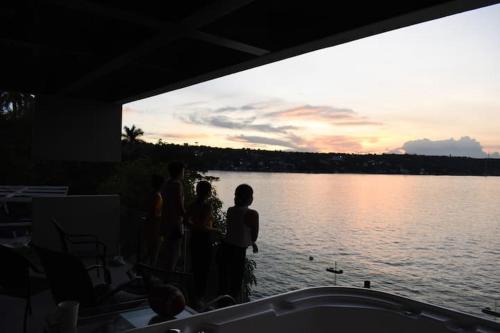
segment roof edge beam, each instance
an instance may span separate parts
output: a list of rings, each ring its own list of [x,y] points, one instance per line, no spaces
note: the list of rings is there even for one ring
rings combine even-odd
[[[89,11],[101,15],[115,18],[161,30],[159,34],[144,42],[125,53],[115,58],[93,71],[83,76],[58,92],[63,95],[70,93],[89,84],[93,81],[122,67],[139,57],[148,54],[156,49],[182,37],[187,36],[213,44],[259,56],[269,53],[269,51],[250,45],[229,39],[195,30],[198,28],[208,24],[231,12],[240,8],[254,1],[255,0],[221,0],[213,4],[202,9],[185,19],[179,24],[152,19],[133,13],[121,10],[114,11],[113,9],[83,1],[73,1],[51,0],[55,3],[73,9]]]
[[[321,49],[338,45],[374,35],[440,18],[495,4],[500,2],[499,0],[453,0],[446,3],[422,9],[364,26],[347,31],[314,41],[280,51],[267,54],[262,56],[242,63],[227,67],[184,80],[156,89],[133,96],[126,97],[115,102],[123,104],[137,100],[146,98],[163,93],[183,88],[192,85],[217,78],[282,60]]]

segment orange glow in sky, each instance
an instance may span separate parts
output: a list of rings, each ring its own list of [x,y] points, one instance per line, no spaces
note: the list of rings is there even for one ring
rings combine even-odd
[[[500,11],[500,4],[405,28],[292,58],[124,105],[123,124],[129,126],[133,124],[143,129],[147,141],[155,142],[160,139],[165,142],[199,144],[223,147],[243,147],[279,150],[363,153],[384,153],[388,152],[470,156],[475,157],[500,157]]]

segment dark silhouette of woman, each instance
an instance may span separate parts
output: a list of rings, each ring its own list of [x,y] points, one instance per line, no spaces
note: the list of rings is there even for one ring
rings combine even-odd
[[[188,209],[187,213],[188,221],[191,227],[191,237],[190,246],[192,262],[192,267],[195,286],[195,294],[199,301],[205,295],[208,277],[211,264],[212,256],[211,232],[214,230],[212,225],[213,221],[212,207],[209,199],[210,199],[212,188],[210,183],[206,181],[199,181],[196,187],[196,196],[195,200]]]
[[[149,204],[147,216],[144,226],[144,249],[145,247],[143,261],[148,264],[154,266],[156,265],[161,240],[160,239],[160,226],[163,207],[163,198],[161,193],[161,189],[164,182],[164,178],[158,175],[153,175],[151,181],[153,193],[151,199],[149,200]]]
[[[169,178],[163,187],[162,195],[164,200],[163,209],[161,231],[164,241],[163,246],[165,250],[165,268],[170,271],[175,271],[178,260],[181,254],[181,245],[184,233],[183,224],[183,218],[185,214],[184,203],[183,183],[184,173],[184,165],[179,162],[171,162],[168,166]]]

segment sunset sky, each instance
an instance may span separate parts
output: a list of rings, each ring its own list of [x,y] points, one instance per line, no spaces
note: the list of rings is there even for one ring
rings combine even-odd
[[[242,147],[281,150],[364,153],[404,152],[411,153],[483,157],[490,153],[492,157],[499,157],[500,147],[500,4],[405,28],[314,52],[124,105],[123,124],[129,126],[133,124],[143,129],[146,141],[156,142],[160,138],[165,142],[199,144],[223,147]]]

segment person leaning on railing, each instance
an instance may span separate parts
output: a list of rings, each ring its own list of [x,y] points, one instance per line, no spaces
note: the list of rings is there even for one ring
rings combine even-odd
[[[259,216],[257,211],[249,208],[253,201],[253,190],[248,184],[240,184],[235,191],[234,206],[229,208],[227,212],[227,231],[226,236],[222,243],[218,254],[219,272],[219,295],[228,294],[238,300],[241,291],[246,259],[246,249],[252,245],[254,253],[258,251],[256,241],[258,237],[259,227]]]
[[[209,200],[211,196],[212,190],[211,184],[206,181],[199,181],[196,186],[196,197],[187,210],[187,222],[191,230],[190,249],[193,274],[195,286],[195,294],[199,302],[205,296],[212,257],[212,248],[211,233],[217,230],[213,228],[213,215],[212,206]]]
[[[169,271],[174,271],[181,253],[181,245],[184,233],[183,218],[185,214],[184,203],[184,194],[182,181],[184,177],[184,165],[179,162],[171,162],[168,166],[169,178],[163,187],[162,194],[164,200],[161,227],[161,233],[164,238],[165,258],[165,269]]]
[[[152,175],[151,182],[153,193],[152,197],[149,203],[148,211],[144,227],[144,247],[145,249],[142,261],[155,267],[161,242],[160,235],[160,228],[163,206],[163,199],[161,191],[164,181],[164,177],[157,175]]]

